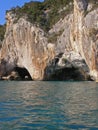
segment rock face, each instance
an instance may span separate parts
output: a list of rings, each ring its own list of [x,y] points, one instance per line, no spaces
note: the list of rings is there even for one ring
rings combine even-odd
[[[57,41],[54,42],[56,43],[49,43],[48,37],[46,37],[45,33],[43,30],[27,21],[26,20],[25,18],[20,18],[16,24],[15,22],[15,18],[16,16],[10,12],[8,12],[6,16],[7,22],[5,37],[3,41],[2,46],[0,53],[0,73],[1,77],[7,75],[8,75],[17,67],[23,68],[27,69],[29,73],[33,80],[87,80],[94,79],[94,80],[98,78],[98,60],[97,56],[98,54],[97,50],[98,38],[98,8],[95,8],[96,3],[87,2],[86,0],[74,0],[74,10],[72,14],[70,14],[66,15],[64,19],[60,19],[53,27],[49,32],[49,35],[58,34],[57,37]]]
[[[54,57],[54,45],[50,44],[48,44],[46,38],[44,37],[44,33],[41,29],[31,25],[31,24],[22,18],[15,24],[11,23],[8,21],[11,24],[7,24],[7,30],[5,35],[5,39],[4,39],[2,48],[1,53],[1,75],[5,73],[6,71],[7,73],[9,72],[14,68],[18,66],[19,67],[26,68],[30,74],[32,78],[36,80],[36,79],[39,80],[43,79],[43,76],[44,70],[49,59],[53,59]]]
[[[92,75],[96,79],[98,76],[98,53],[97,49],[98,51],[97,45],[98,47],[98,8],[94,8],[97,7],[98,7],[98,2],[94,1],[96,2],[93,1],[94,3],[89,2],[88,4],[86,0],[75,0],[74,3],[74,22],[73,26],[72,43],[75,43],[73,44],[77,45],[77,52],[81,54],[81,55],[85,60],[85,61],[87,64],[90,70],[90,75]],[[92,3],[92,7],[89,11],[89,5],[91,5]]]

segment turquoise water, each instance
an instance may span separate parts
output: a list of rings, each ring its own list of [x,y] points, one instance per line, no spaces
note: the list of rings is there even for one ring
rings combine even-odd
[[[1,81],[0,84],[0,130],[98,130],[98,84],[93,82],[31,82],[20,82],[14,81],[10,82],[6,81],[5,82]]]

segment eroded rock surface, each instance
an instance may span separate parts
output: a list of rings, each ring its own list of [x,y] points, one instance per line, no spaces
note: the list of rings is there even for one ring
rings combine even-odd
[[[49,32],[48,35],[52,35],[57,34],[57,40],[54,42],[49,43],[49,40],[47,36],[43,30],[27,21],[25,18],[21,18],[15,23],[16,17],[15,19],[16,16],[10,12],[8,12],[6,16],[7,22],[5,37],[3,41],[1,50],[0,55],[0,75],[2,76],[9,75],[16,67],[25,68],[27,69],[29,73],[33,80],[87,80],[94,79],[94,80],[98,79],[98,44],[98,8],[94,8],[98,4],[97,2],[93,3],[89,2],[89,3],[85,0],[74,0],[74,9],[73,13],[66,15],[64,19],[60,19],[53,27]]]

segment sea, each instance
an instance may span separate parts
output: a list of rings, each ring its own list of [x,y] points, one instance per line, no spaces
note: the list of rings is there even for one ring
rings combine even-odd
[[[70,82],[50,81],[0,81],[0,130],[98,130],[98,84],[94,82]]]

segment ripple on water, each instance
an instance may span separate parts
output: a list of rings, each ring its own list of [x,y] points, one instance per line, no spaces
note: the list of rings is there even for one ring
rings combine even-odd
[[[93,82],[1,82],[0,87],[0,130],[7,130],[5,129],[12,130],[98,130],[98,116],[97,118],[98,112],[98,85]]]

